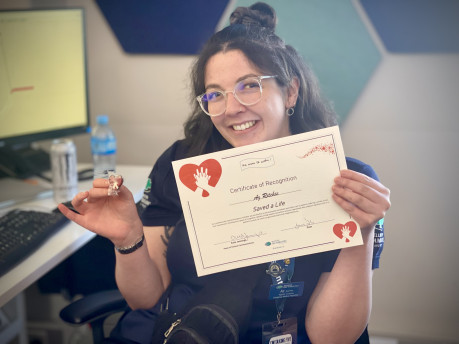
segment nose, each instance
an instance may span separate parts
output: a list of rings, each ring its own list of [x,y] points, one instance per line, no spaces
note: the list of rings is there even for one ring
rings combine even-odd
[[[240,103],[232,92],[228,92],[227,94],[226,103],[226,107],[225,114],[228,115],[234,115],[239,113],[243,107],[244,106]]]

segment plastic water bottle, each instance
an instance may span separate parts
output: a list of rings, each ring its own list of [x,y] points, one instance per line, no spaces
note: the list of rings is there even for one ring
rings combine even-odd
[[[116,171],[116,156],[117,146],[115,134],[109,125],[109,119],[107,115],[97,115],[97,125],[91,129],[91,145],[94,167],[94,178],[106,177],[107,171]]]

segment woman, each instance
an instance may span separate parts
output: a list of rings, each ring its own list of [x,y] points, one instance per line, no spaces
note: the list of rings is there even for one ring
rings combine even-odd
[[[212,36],[195,63],[192,73],[195,102],[193,112],[185,124],[185,139],[174,143],[157,161],[150,176],[151,189],[147,188],[142,204],[145,210],[139,218],[131,193],[122,185],[116,198],[107,196],[108,180],[97,179],[90,191],[78,194],[71,203],[81,215],[75,214],[60,204],[59,209],[70,219],[94,232],[111,240],[116,248],[116,278],[118,286],[133,311],[127,314],[118,327],[118,334],[131,326],[139,319],[135,314],[141,313],[151,321],[150,329],[155,326],[158,303],[164,300],[166,290],[169,290],[170,310],[184,315],[197,304],[216,304],[222,312],[236,321],[241,343],[261,343],[263,324],[291,317],[297,319],[300,342],[326,343],[354,343],[366,328],[371,309],[372,267],[378,265],[378,257],[373,249],[376,225],[390,207],[389,190],[379,182],[372,168],[354,159],[347,159],[348,170],[343,170],[333,186],[333,198],[361,227],[364,245],[296,258],[293,281],[304,281],[303,296],[285,302],[280,312],[278,304],[266,298],[272,278],[265,273],[266,265],[240,269],[197,278],[171,164],[175,160],[196,155],[250,144],[335,125],[336,121],[333,111],[321,97],[313,75],[293,48],[285,44],[274,32],[276,18],[274,10],[266,4],[258,3],[248,8],[237,8],[230,18],[231,25]],[[129,339],[138,342],[149,341],[152,330],[141,338],[134,335]]]

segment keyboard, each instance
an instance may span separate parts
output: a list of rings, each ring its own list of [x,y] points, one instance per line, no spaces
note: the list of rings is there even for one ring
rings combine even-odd
[[[0,276],[7,272],[35,251],[51,236],[68,222],[69,220],[59,212],[50,213],[33,210],[14,209],[0,217]]]

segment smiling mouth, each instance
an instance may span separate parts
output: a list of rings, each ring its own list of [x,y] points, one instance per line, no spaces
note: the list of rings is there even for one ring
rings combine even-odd
[[[247,129],[255,125],[256,122],[254,121],[248,121],[248,122],[238,125],[233,125],[232,128],[236,131],[242,131]]]

